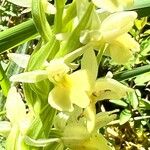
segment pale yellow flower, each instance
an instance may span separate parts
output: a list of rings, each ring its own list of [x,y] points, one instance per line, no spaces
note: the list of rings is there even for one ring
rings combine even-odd
[[[100,32],[101,30],[102,36],[104,41],[108,43],[108,47],[106,50],[105,54],[112,57],[112,59],[116,62],[120,64],[124,64],[128,62],[133,56],[134,53],[139,51],[140,49],[139,43],[135,41],[128,33],[134,24],[134,20],[136,19],[137,15],[137,13],[133,11],[128,11],[124,12],[118,12],[113,14],[108,17],[102,22]]]
[[[96,79],[97,74],[98,70],[97,62],[95,54],[93,50],[91,49],[90,49],[84,53],[81,63],[81,68],[83,68],[88,71],[88,81],[90,85],[90,89],[89,93],[90,103],[86,108],[85,110],[85,114],[87,118],[87,128],[89,132],[92,132],[95,126],[95,122],[96,110],[95,105],[97,101],[108,99],[120,99],[127,95],[125,94],[133,90],[131,89],[117,81],[109,77],[101,78]]]
[[[117,11],[121,11],[130,7],[134,4],[134,0],[92,0],[92,1],[96,6],[112,13]]]
[[[140,50],[140,46],[139,43],[134,40],[130,35],[126,33],[121,36],[120,36],[111,43],[109,45],[107,49],[106,50],[105,54],[107,54],[116,62],[120,64],[124,64],[128,62],[129,62],[130,59],[134,57],[133,56],[134,53],[139,51]]]
[[[102,113],[98,114],[100,115],[96,115],[97,119],[96,117],[97,120],[101,120],[101,117],[104,122],[105,123],[100,124],[97,122],[98,127],[94,129],[93,132],[89,132],[87,129],[86,123],[86,119],[83,115],[82,117],[83,110],[81,108],[77,107],[75,107],[74,111],[70,113],[62,113],[64,112],[59,113],[56,117],[55,124],[56,129],[57,129],[63,132],[61,139],[66,147],[70,148],[73,150],[83,150],[81,149],[88,150],[100,150],[102,149],[107,150],[111,150],[111,147],[108,146],[108,142],[101,134],[97,133],[97,131],[99,128],[99,126],[103,127],[111,120],[115,118],[110,115],[108,115],[109,113],[104,114]],[[109,121],[107,121],[108,119]],[[103,119],[104,118],[106,119]]]
[[[84,44],[91,43],[93,44],[93,48],[102,50],[100,49],[105,45],[103,44],[107,44],[108,46],[104,54],[111,57],[114,61],[120,64],[124,64],[128,62],[132,58],[134,53],[139,51],[140,49],[140,47],[137,41],[128,34],[129,30],[130,31],[134,24],[134,22],[137,17],[137,13],[133,11],[126,11],[124,12],[118,12],[108,15],[100,24],[99,22],[99,27],[92,30],[85,30],[81,32],[80,41],[80,42]]]
[[[61,111],[73,111],[73,104],[75,104],[80,107],[82,108],[86,108],[89,104],[90,100],[88,96],[88,92],[90,88],[90,85],[88,81],[87,74],[86,70],[80,70],[68,75],[61,76],[61,80],[60,78],[55,80],[55,85],[54,87],[49,94],[48,101],[51,106]]]
[[[107,17],[104,20],[101,24],[100,31],[103,37],[106,42],[110,42],[122,35],[130,31],[134,24],[134,22],[137,17],[137,13],[133,11],[127,11],[123,12],[117,12],[113,14],[112,14]]]

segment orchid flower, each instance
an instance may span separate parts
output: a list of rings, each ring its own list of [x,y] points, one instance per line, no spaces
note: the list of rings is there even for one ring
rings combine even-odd
[[[101,24],[100,23],[99,28],[91,30],[92,31],[83,31],[83,33],[81,33],[80,42],[84,44],[91,42],[93,43],[95,49],[99,49],[103,44],[107,43],[108,45],[104,54],[105,55],[111,56],[112,59],[116,62],[120,64],[124,64],[128,62],[133,57],[133,53],[136,52],[138,52],[140,50],[140,46],[139,45],[128,33],[133,26],[134,25],[134,21],[137,17],[137,13],[133,11],[127,11],[123,12],[117,12],[113,14],[111,14],[103,20]]]
[[[117,11],[121,11],[130,7],[134,4],[134,0],[123,0],[125,1],[121,0],[92,0],[93,3],[99,8],[101,8],[112,13]]]
[[[27,130],[31,123],[33,116],[31,112],[30,111],[27,115],[25,105],[23,101],[22,100],[21,95],[18,93],[16,88],[15,87],[11,87],[8,93],[8,95],[6,101],[5,108],[6,106],[6,115],[9,120],[10,121],[4,121],[0,122],[1,127],[5,130],[2,132],[2,133],[4,136],[8,136],[7,137],[6,145],[7,149],[12,149],[12,148],[17,150],[21,149],[21,147],[25,147],[25,145],[23,146],[23,138],[26,133]],[[16,137],[15,139],[16,136],[19,140],[20,141],[16,141]],[[5,131],[5,135],[4,132],[4,131]]]
[[[86,150],[101,150],[99,149],[111,150],[112,148],[108,146],[108,142],[107,141],[101,134],[97,132],[99,128],[105,126],[105,125],[116,117],[112,112],[108,112],[97,114],[96,117],[97,122],[93,132],[90,132],[87,130],[86,119],[83,115],[82,117],[82,109],[76,106],[73,112],[69,113],[70,114],[61,112],[59,113],[58,113],[55,119],[54,124],[55,124],[54,127],[62,132],[63,132],[62,135],[61,139],[64,145],[65,146],[74,150],[78,149],[79,150],[85,149]],[[105,123],[100,123],[103,122]]]
[[[95,118],[96,110],[95,106],[96,102],[100,100],[111,99],[120,99],[127,95],[125,94],[128,92],[132,92],[132,89],[131,89],[115,80],[109,77],[107,77],[96,79],[97,75],[98,68],[97,63],[96,57],[94,52],[91,48],[84,53],[81,63],[81,69],[83,69],[87,70],[88,76],[88,81],[90,84],[90,90],[88,93],[90,99],[90,103],[86,109],[85,110],[85,115],[87,118],[87,128],[89,132],[92,132],[94,128],[95,124]]]
[[[80,48],[73,52],[67,55],[62,58],[51,60],[50,62],[45,65],[45,69],[43,70],[35,70],[30,72],[26,72],[12,76],[10,80],[14,82],[20,82],[33,83],[41,81],[48,78],[54,85],[54,87],[50,92],[48,97],[48,101],[51,106],[56,109],[62,111],[73,111],[73,104],[77,105],[82,108],[86,108],[89,104],[90,100],[88,96],[88,92],[90,87],[87,77],[88,77],[86,70],[79,70],[72,73],[69,73],[71,70],[67,64],[72,65],[70,62],[82,54],[89,46],[85,46],[84,48]],[[13,58],[17,58],[15,57],[10,57]]]

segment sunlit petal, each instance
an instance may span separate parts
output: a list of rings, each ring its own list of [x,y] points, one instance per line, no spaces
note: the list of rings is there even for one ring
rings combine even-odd
[[[69,89],[62,86],[55,86],[49,94],[48,99],[49,104],[54,108],[61,111],[73,111],[73,107],[69,96],[70,92],[70,90]]]
[[[88,94],[84,91],[83,92],[81,88],[81,90],[79,89],[71,89],[70,96],[71,101],[72,103],[77,105],[78,106],[82,108],[85,108],[89,105],[90,101]]]
[[[111,57],[116,63],[123,64],[128,63],[129,61],[133,56],[132,51],[126,47],[122,44],[116,41],[116,42],[111,43],[108,47],[109,52]]]
[[[75,71],[75,72],[69,75],[70,80],[72,87],[76,88],[74,89],[79,89],[84,91],[88,91],[86,92],[90,91],[90,86],[91,88],[89,81],[88,75],[86,70],[78,70],[80,71]]]
[[[83,55],[83,57],[81,61],[81,69],[82,69],[86,70],[88,77],[88,81],[90,85],[91,90],[92,90],[95,83],[96,77],[97,79],[98,66],[97,62],[97,58],[93,49],[87,49]]]
[[[96,98],[97,96],[97,100],[112,99],[119,99],[124,97],[124,95],[125,97],[127,92],[131,92],[133,90],[124,85],[113,79],[107,78],[100,78],[102,79],[98,79],[96,82],[95,89],[94,87],[93,94]]]
[[[95,123],[96,119],[95,121],[96,116],[96,112],[95,103],[92,104],[92,103],[85,109],[85,113],[87,120],[87,129],[89,132],[90,133],[94,130],[95,126]]]
[[[23,102],[20,94],[18,93],[16,88],[15,87],[11,87],[8,93],[7,99],[6,102],[6,114],[7,118],[11,121],[12,124],[19,124],[19,122],[20,122],[25,118],[26,114],[26,110],[24,102]]]
[[[16,63],[19,67],[26,68],[30,58],[30,55],[24,54],[10,53],[7,54],[10,59]]]
[[[133,51],[134,52],[138,52],[140,50],[140,46],[138,42],[133,38],[132,38],[130,34],[125,33],[125,34],[122,35],[118,37],[115,41],[119,42],[120,44],[125,45],[123,46]]]
[[[18,82],[33,83],[38,82],[47,78],[48,78],[47,73],[45,70],[33,70],[35,71],[20,73],[22,74],[17,74],[10,77],[10,81],[17,82]]]
[[[101,31],[102,34],[104,39],[105,40],[109,42],[110,42],[115,39],[119,36],[127,32],[131,29],[134,24],[134,21],[137,17],[137,13],[133,11],[126,11],[124,12],[119,12],[112,14],[109,16],[102,22],[100,31]]]
[[[108,11],[111,12],[121,11],[125,9],[123,8],[127,8],[131,6],[132,4],[133,6],[134,1],[132,0],[123,0],[125,1],[121,0],[92,0],[93,3],[98,7]]]

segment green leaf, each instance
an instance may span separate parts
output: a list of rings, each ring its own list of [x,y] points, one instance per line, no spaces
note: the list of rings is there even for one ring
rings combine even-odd
[[[132,78],[142,74],[150,71],[150,65],[144,65],[146,66],[139,67],[132,70],[119,72],[119,73],[114,74],[113,78],[119,81],[126,80],[130,78]]]
[[[124,123],[128,122],[132,115],[131,111],[127,109],[125,109],[121,112],[120,117],[120,125],[124,124]]]
[[[76,27],[72,32],[68,39],[64,45],[56,55],[56,57],[60,57],[70,52],[71,52],[80,46],[79,37],[80,37],[80,33],[87,25],[89,21],[91,14],[92,14],[93,6],[94,5],[90,4],[85,12],[85,13],[79,23]]]
[[[127,103],[122,100],[109,100],[110,102],[120,106],[127,107],[129,105]]]
[[[21,44],[31,40],[35,38],[38,35],[32,19],[30,20],[29,20],[13,27],[9,29],[7,29],[4,31],[0,33],[0,53],[1,53],[7,50],[15,47]]]
[[[55,33],[60,33],[62,29],[62,21],[64,8],[66,0],[60,0],[62,1],[58,0],[55,0],[56,12],[54,22],[54,29]]]
[[[149,13],[150,7],[146,7],[144,8],[134,10],[138,13],[138,17],[140,18],[150,16],[150,11]]]
[[[150,81],[150,72],[146,72],[148,73],[144,73],[141,75],[137,76],[135,80],[133,81],[137,84],[135,85],[142,85],[147,82]]]
[[[141,8],[150,7],[150,1],[148,0],[134,0],[134,5],[132,6],[132,10],[135,9]]]
[[[3,69],[0,63],[0,85],[2,89],[2,92],[4,96],[7,96],[10,86],[10,82],[7,77],[4,70]]]
[[[48,44],[43,45],[38,51],[31,55],[27,69],[27,70],[31,71],[32,70],[39,69],[43,64],[46,60],[46,59],[51,60],[53,58],[54,58],[55,55],[59,49],[59,43],[55,38],[54,36],[49,42],[46,43]]]
[[[128,99],[130,102],[131,106],[135,109],[137,108],[139,103],[138,98],[135,92],[131,92],[133,93],[129,93],[128,98]]]
[[[42,137],[43,139],[43,135],[45,138],[48,138],[51,128],[53,124],[53,120],[56,114],[56,110],[52,108],[49,104],[46,104],[42,109],[39,115],[40,116],[36,115],[36,116],[27,132],[27,134],[26,135],[34,139],[40,138]]]
[[[147,110],[150,110],[150,102],[149,101],[145,99],[141,99],[139,103],[139,107]]]
[[[66,10],[66,13],[62,21],[63,27],[64,29],[70,21],[74,18],[76,17],[77,13],[76,9],[76,5],[75,1],[73,1]]]
[[[51,28],[47,20],[45,12],[45,8],[47,7],[47,0],[32,0],[32,17],[35,25],[42,38],[43,38],[45,43],[49,41],[51,38],[52,33]]]
[[[6,137],[7,137],[11,129],[11,125],[10,122],[6,121],[0,121],[0,135]]]

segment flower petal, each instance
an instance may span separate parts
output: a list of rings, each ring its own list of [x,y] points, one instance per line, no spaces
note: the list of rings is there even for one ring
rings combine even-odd
[[[7,54],[10,59],[16,63],[19,67],[26,68],[30,58],[30,55],[24,54],[10,53]]]
[[[69,94],[70,94],[70,90],[67,88],[60,86],[55,86],[49,94],[48,99],[49,104],[54,108],[61,111],[73,111],[73,106],[71,102]]]
[[[110,42],[117,38],[119,36],[127,32],[131,29],[134,24],[134,21],[137,17],[137,13],[133,11],[126,11],[124,12],[119,12],[112,14],[109,16],[102,22],[100,31],[101,31],[102,34],[105,41]]]
[[[85,110],[85,114],[87,119],[87,129],[89,132],[90,133],[94,130],[95,126],[96,116],[96,112],[95,103],[90,104]]]
[[[116,41],[117,42],[114,42],[108,46],[108,49],[111,57],[116,63],[120,64],[124,64],[129,62],[129,61],[133,56],[132,51],[128,48],[123,45],[123,44]]]
[[[92,0],[92,1],[97,7],[101,8],[110,12],[113,12],[123,10],[123,7],[120,6],[120,8],[118,2],[115,0],[116,1],[108,0]]]
[[[60,77],[62,77],[71,70],[70,69],[66,64],[65,64],[63,59],[61,58],[59,59],[55,59],[51,61],[50,62],[47,67],[46,69],[48,76],[48,77],[51,82],[56,82],[54,80],[55,76],[59,76],[60,78],[58,80],[62,78]]]
[[[87,93],[86,92],[79,89],[71,89],[70,96],[71,101],[74,105],[75,104],[81,108],[85,108],[89,105],[90,101],[90,99]]]
[[[69,75],[70,81],[72,86],[77,90],[78,89],[79,90],[86,91],[86,92],[90,91],[90,86],[91,88],[89,81],[88,75],[86,70],[78,70],[80,71],[75,71],[75,72]]]
[[[9,120],[10,120],[12,124],[18,124],[25,118],[26,114],[26,110],[24,102],[23,102],[21,97],[19,93],[18,93],[16,88],[15,87],[11,87],[8,93],[8,94],[6,102],[6,114],[8,115],[6,115]]]
[[[90,85],[88,77],[86,70],[80,70],[75,72],[70,75],[69,74],[70,82],[70,87],[71,85],[70,92],[70,96],[71,102],[82,108],[86,108],[89,104],[90,103],[90,99],[88,95],[90,91]]]
[[[95,86],[94,90],[93,91],[93,95],[98,98],[95,99],[99,100],[110,99],[119,99],[123,98],[126,94],[127,92],[131,92],[133,90],[124,85],[113,79],[107,78],[101,78],[97,80]]]
[[[90,84],[91,91],[93,89],[97,76],[98,68],[97,59],[95,53],[93,49],[87,49],[83,55],[83,57],[81,61],[81,69],[82,69],[86,70],[88,77],[88,81]]]
[[[130,34],[125,33],[125,34],[122,35],[118,37],[115,41],[119,42],[121,44],[125,46],[123,47],[125,47],[133,51],[133,52],[137,52],[140,51],[140,46],[138,42],[134,40],[136,39],[132,38]]]
[[[18,82],[33,83],[38,82],[47,78],[49,78],[47,76],[47,72],[43,70],[33,70],[35,71],[20,73],[22,74],[17,74],[10,77],[10,81],[17,82]]]
[[[131,0],[124,0],[126,1],[120,0],[92,0],[92,1],[96,6],[108,11],[112,13],[113,12],[125,10],[123,9],[129,7],[134,4],[132,3],[135,1]]]

